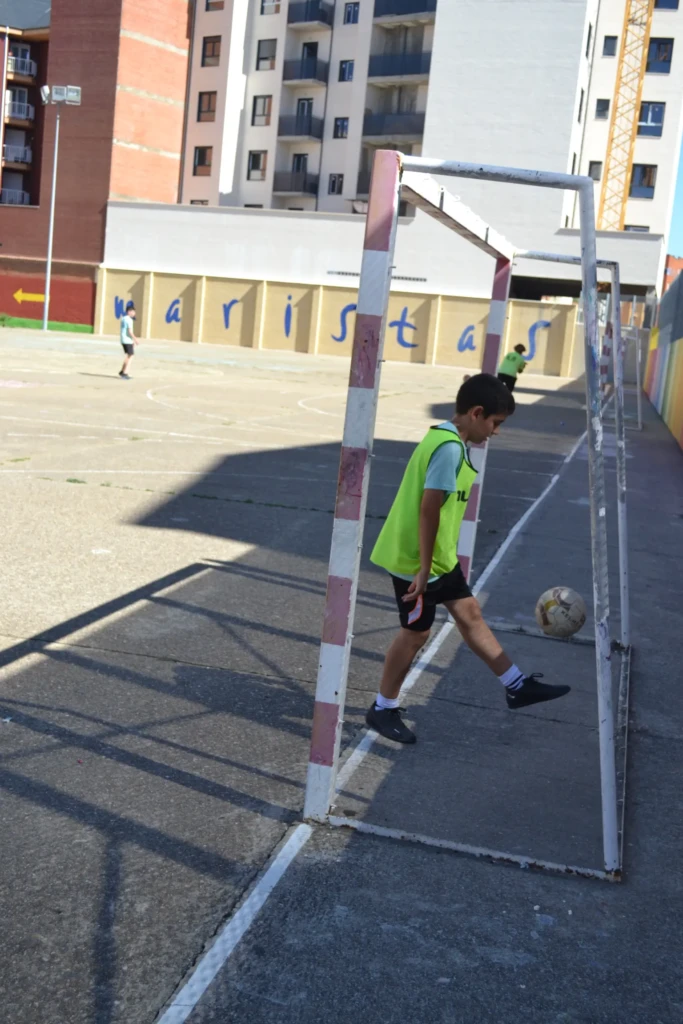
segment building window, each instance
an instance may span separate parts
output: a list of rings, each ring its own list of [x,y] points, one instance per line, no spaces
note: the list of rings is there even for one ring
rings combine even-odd
[[[616,56],[617,51],[618,37],[616,36],[606,36],[604,37],[603,50],[603,56]]]
[[[215,36],[211,37],[204,37],[202,49],[202,67],[214,66],[218,66],[220,62],[221,42],[221,36]]]
[[[224,9],[224,0],[206,0],[205,10],[209,12],[213,11],[222,10]]]
[[[630,198],[637,198],[652,199],[654,196],[657,172],[657,165],[633,164],[631,183],[629,194]]]
[[[339,117],[334,119],[333,139],[345,139],[348,137],[349,121],[349,117]]]
[[[217,92],[200,92],[198,100],[198,111],[197,120],[201,122],[211,122],[215,121],[216,115],[216,104]]]
[[[573,155],[572,162],[571,173],[573,176],[576,172],[576,165],[577,157],[575,152]]]
[[[649,233],[649,226],[635,225],[624,225],[624,231],[630,232]],[[669,271],[666,272],[669,273]]]
[[[655,0],[654,9],[670,10],[678,10],[679,6],[679,0]]]
[[[268,39],[258,41],[256,70],[270,70],[275,68],[277,43],[277,39]]]
[[[352,81],[354,76],[354,60],[344,60],[340,61],[339,72],[339,82],[347,81],[345,82]]]
[[[597,99],[596,103],[595,118],[598,119],[608,119],[610,108],[610,99]]]
[[[670,38],[651,38],[648,50],[646,67],[646,71],[650,73],[659,73],[666,74],[670,73],[673,52],[674,40]]]
[[[248,157],[248,166],[247,179],[250,181],[261,181],[265,180],[267,163],[267,151],[250,151]]]
[[[586,58],[590,58],[590,54],[592,39],[593,28],[592,23],[589,23],[588,33],[587,38],[587,42],[585,54]]]
[[[243,208],[248,208],[261,209],[263,208],[263,204],[257,204],[245,203]]]
[[[357,24],[359,20],[359,11],[360,3],[358,2],[345,3],[343,23],[346,24]]]
[[[638,136],[662,137],[665,109],[665,103],[641,102],[638,126]]]
[[[208,206],[208,200],[190,200],[190,205]]]
[[[267,126],[271,124],[272,95],[261,95],[253,97],[252,118],[252,126]]]
[[[344,174],[329,174],[328,194],[333,195],[341,195],[343,191]]]
[[[279,14],[281,7],[281,0],[261,0],[260,9],[260,14],[263,15]]]
[[[212,163],[212,151],[213,147],[195,147],[194,154],[194,168],[193,172],[195,176],[210,176]]]
[[[602,175],[603,161],[590,161],[589,163],[588,174],[593,180],[597,182],[601,180]]]
[[[581,123],[582,118],[584,101],[585,95],[584,89],[581,89],[580,95],[580,99],[578,113],[578,123]]]

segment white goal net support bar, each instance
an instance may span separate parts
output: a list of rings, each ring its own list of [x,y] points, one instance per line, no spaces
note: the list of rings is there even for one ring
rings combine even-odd
[[[329,822],[336,786],[370,470],[400,199],[407,200],[495,259],[492,295],[481,371],[496,374],[507,311],[513,260],[521,252],[446,190],[432,175],[466,178],[575,191],[580,199],[581,256],[567,261],[581,264],[584,311],[587,431],[600,758],[604,871],[588,869],[579,873],[613,879],[619,877],[622,861],[619,835],[614,714],[612,691],[605,477],[599,363],[600,354],[596,238],[593,179],[581,176],[412,157],[393,151],[377,151],[370,188],[328,574],[304,811],[307,821]],[[457,555],[465,573],[470,576],[486,460],[486,446],[474,453],[479,476],[471,494]]]

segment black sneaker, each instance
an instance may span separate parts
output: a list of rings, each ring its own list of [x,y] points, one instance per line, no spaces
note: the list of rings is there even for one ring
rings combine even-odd
[[[508,708],[513,709],[521,708],[538,703],[545,702],[559,698],[570,692],[571,687],[567,685],[550,685],[537,681],[542,677],[542,673],[536,673],[524,678],[522,685],[518,689],[506,692],[506,697]]]
[[[131,379],[129,375],[125,373],[121,372],[119,372],[119,377],[122,379],[127,380]]]
[[[416,742],[416,736],[403,722],[401,716],[402,708],[390,709],[378,709],[374,703],[366,714],[366,722],[368,726],[376,731],[382,736],[396,742],[406,744],[412,744]]]

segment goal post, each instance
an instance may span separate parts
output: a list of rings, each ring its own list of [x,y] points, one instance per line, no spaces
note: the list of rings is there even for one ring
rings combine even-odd
[[[587,434],[599,729],[604,877],[618,877],[621,862],[617,816],[614,716],[612,694],[605,477],[601,401],[598,367],[600,350],[598,322],[596,236],[593,179],[581,176],[407,156],[393,151],[377,151],[371,181],[330,556],[304,811],[306,820],[327,822],[334,797],[347,683],[373,439],[400,195],[496,260],[482,370],[496,373],[509,292],[514,246],[452,196],[432,175],[473,179],[575,191],[579,197],[586,375]],[[479,453],[480,475],[463,535],[468,549],[457,552],[470,570],[486,453],[485,447]]]

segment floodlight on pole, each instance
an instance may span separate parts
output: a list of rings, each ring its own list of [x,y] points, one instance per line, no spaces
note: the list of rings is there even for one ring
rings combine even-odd
[[[44,105],[52,104],[56,105],[56,123],[49,224],[45,290],[43,317],[43,330],[48,331],[51,280],[55,210],[61,111],[61,104],[80,106],[81,102],[81,88],[77,86],[53,86],[45,85],[41,87],[41,99]]]

